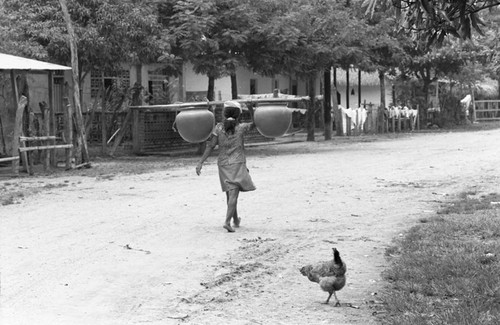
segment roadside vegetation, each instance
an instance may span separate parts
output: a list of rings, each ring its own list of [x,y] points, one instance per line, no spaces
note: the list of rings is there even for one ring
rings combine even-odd
[[[433,218],[420,219],[422,223],[412,228],[386,252],[389,263],[388,269],[384,273],[384,278],[388,283],[382,299],[384,303],[379,319],[382,324],[414,325],[423,324],[452,324],[456,325],[467,324],[500,324],[500,193],[481,193],[471,191],[459,194],[456,200],[443,206]]]

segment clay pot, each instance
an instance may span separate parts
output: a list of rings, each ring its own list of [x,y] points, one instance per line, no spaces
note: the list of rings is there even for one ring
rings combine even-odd
[[[215,118],[212,112],[211,112],[206,109],[189,109],[181,111],[176,117],[174,124],[178,132],[185,141],[193,143],[197,143],[205,141],[208,139],[214,127],[215,122]]]
[[[283,136],[289,128],[292,121],[292,110],[288,109],[285,103],[262,103],[254,110],[254,120],[257,130],[265,137],[273,138]]]

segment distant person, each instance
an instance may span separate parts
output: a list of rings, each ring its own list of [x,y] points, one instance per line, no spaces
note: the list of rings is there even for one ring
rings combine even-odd
[[[469,108],[471,104],[472,100],[472,98],[470,94],[468,94],[462,99],[460,101],[462,109],[462,112],[465,114],[465,118],[469,118]]]
[[[246,158],[244,150],[244,135],[255,127],[253,121],[249,123],[240,123],[240,119],[242,112],[241,104],[235,101],[227,101],[224,103],[223,116],[224,120],[216,125],[212,134],[207,143],[205,151],[196,167],[196,174],[200,175],[203,164],[217,145],[219,146],[218,163],[218,168],[221,187],[226,194],[227,200],[227,211],[223,228],[230,232],[235,231],[231,224],[231,219],[235,228],[240,227],[241,218],[238,217],[237,208],[237,203],[240,192],[252,191],[256,188],[249,174],[246,164]],[[253,119],[253,109],[250,107],[251,114]]]

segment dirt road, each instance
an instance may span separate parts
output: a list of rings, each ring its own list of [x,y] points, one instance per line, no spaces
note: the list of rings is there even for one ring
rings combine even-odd
[[[500,190],[500,129],[486,131],[407,135],[397,138],[373,137],[263,146],[248,148],[248,166],[258,190],[240,195],[239,211],[243,226],[231,235],[222,228],[225,210],[225,197],[219,188],[215,156],[209,159],[200,176],[195,175],[195,158],[143,158],[119,162],[97,162],[91,170],[58,176],[0,180],[1,194],[26,192],[0,208],[1,280],[1,324],[6,325],[29,324],[100,324],[376,324],[372,314],[382,286],[381,274],[385,266],[384,251],[399,234],[424,218],[434,215],[441,202],[445,202],[461,191],[471,190],[487,193]],[[302,265],[331,258],[331,247],[337,247],[348,266],[348,285],[337,294],[344,306],[340,308],[322,304],[328,295],[297,272]],[[128,173],[135,169],[147,172]]]

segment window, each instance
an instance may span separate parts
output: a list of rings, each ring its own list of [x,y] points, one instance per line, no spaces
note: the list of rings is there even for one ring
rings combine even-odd
[[[102,86],[106,89],[113,86],[122,87],[130,87],[130,74],[128,70],[121,70],[114,73],[104,73],[100,71],[91,71],[91,97],[96,98]]]
[[[165,104],[169,104],[175,101],[176,96],[176,92],[178,88],[178,78],[168,77],[166,69],[159,69],[155,70],[148,70],[148,84],[149,100],[149,104],[156,105]]]

